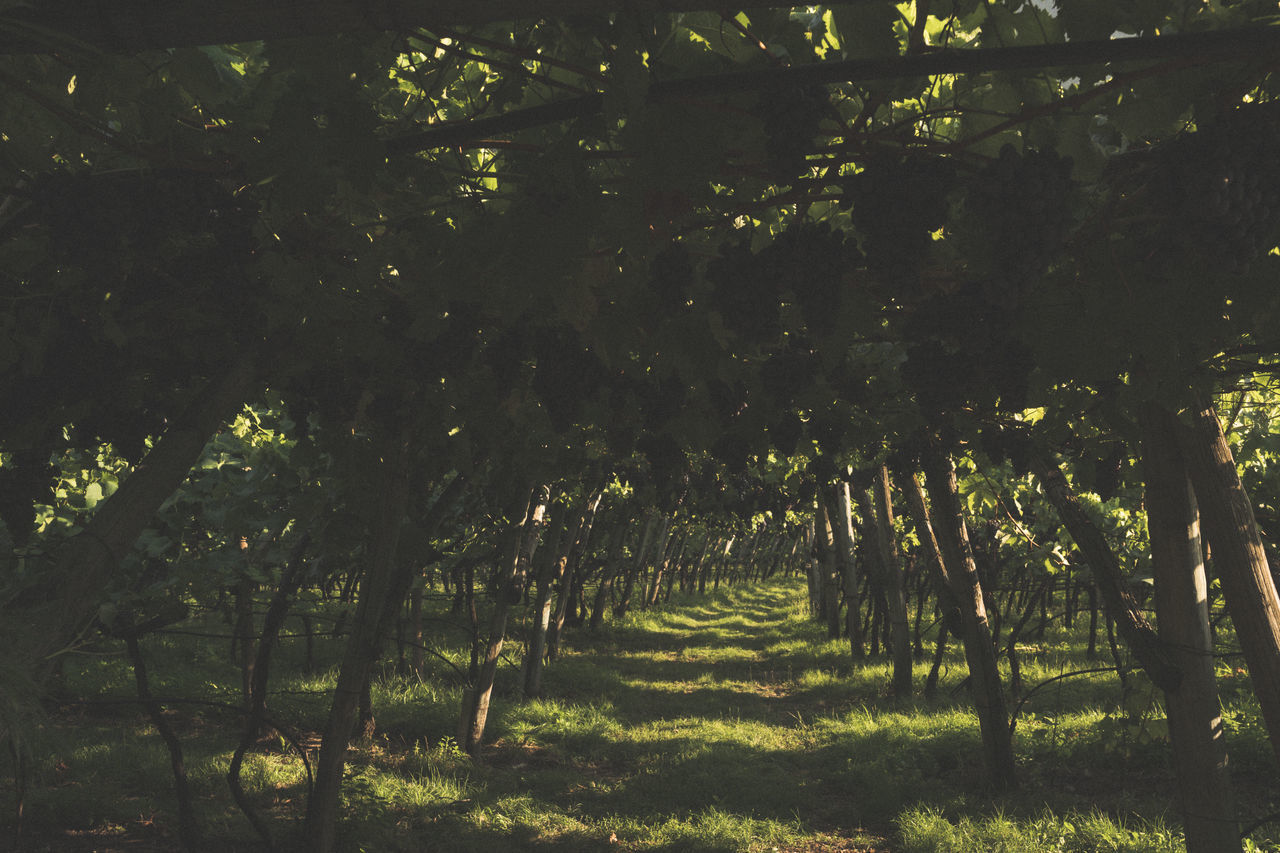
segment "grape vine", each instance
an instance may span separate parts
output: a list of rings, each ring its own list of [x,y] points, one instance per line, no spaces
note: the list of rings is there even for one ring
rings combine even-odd
[[[712,285],[711,304],[720,314],[726,326],[733,331],[748,345],[768,346],[778,339],[782,332],[778,281],[752,252],[748,242],[723,245],[718,256],[709,263],[705,276]]]
[[[974,233],[978,275],[987,274],[1005,296],[1016,294],[1031,280],[1043,275],[1067,238],[1071,223],[1069,198],[1073,161],[1050,150],[1028,150],[1022,153],[1007,143],[997,157],[977,174],[967,188],[965,207],[969,217],[968,226]]]
[[[800,174],[806,166],[806,156],[818,131],[820,122],[829,107],[828,92],[824,86],[809,86],[782,91],[770,90],[760,93],[756,108],[764,126],[766,166],[772,171],[790,178]]]
[[[823,334],[833,331],[839,318],[843,294],[842,285],[852,269],[861,265],[862,259],[860,252],[844,231],[833,229],[825,223],[817,226],[803,225],[790,227],[759,254],[763,269],[776,280],[783,291],[791,293],[799,307],[806,326],[812,333]]]
[[[1177,227],[1160,230],[1162,248],[1178,259],[1193,258],[1240,273],[1280,241],[1280,164],[1273,153],[1280,136],[1280,113],[1273,104],[1244,105],[1162,146],[1157,158],[1159,181],[1156,188],[1157,208],[1172,212]]]
[[[869,159],[863,169],[844,180],[842,207],[851,208],[851,220],[860,237],[869,268],[888,281],[894,282],[912,279],[926,257],[932,241],[931,235],[946,223],[949,210],[948,195],[955,185],[955,170],[950,160],[934,157],[911,156],[903,157],[880,156]]]

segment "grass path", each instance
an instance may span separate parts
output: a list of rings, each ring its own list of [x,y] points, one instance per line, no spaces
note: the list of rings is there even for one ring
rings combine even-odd
[[[915,788],[952,784],[959,790],[981,788],[976,726],[957,708],[926,710],[910,703],[899,712],[885,695],[889,680],[888,664],[852,665],[846,641],[827,641],[803,612],[802,589],[793,580],[747,589],[736,589],[633,617],[593,638],[578,635],[570,654],[548,670],[545,700],[498,705],[494,738],[469,778],[475,789],[459,812],[447,820],[455,850],[492,849],[495,829],[508,845],[565,850],[886,851],[894,817]]]
[[[960,853],[964,851],[1170,853],[1181,849],[1180,838],[1164,824],[1168,787],[1165,747],[1107,729],[1104,706],[1118,699],[1113,679],[1078,679],[1029,707],[1019,726],[1022,789],[997,801],[986,794],[977,723],[963,694],[932,703],[892,699],[888,660],[853,662],[846,640],[831,640],[805,613],[803,581],[788,579],[749,588],[735,588],[634,616],[596,636],[576,634],[571,654],[548,670],[545,700],[498,705],[493,741],[470,772],[471,793],[435,836],[442,850],[789,851],[793,853]],[[1080,644],[1060,636],[1026,655],[1023,669],[1031,683],[1086,664],[1079,657]],[[965,667],[956,650],[943,674],[943,696],[963,679]],[[916,666],[916,695],[922,691],[928,664]],[[505,693],[514,694],[514,672]]]
[[[518,702],[518,655],[501,672],[487,744],[474,761],[453,743],[461,688],[449,685],[447,664],[423,682],[388,677],[373,688],[380,735],[349,753],[341,835],[344,851],[463,853],[501,851],[700,851],[704,853],[963,853],[967,851],[1173,853],[1181,840],[1166,824],[1170,787],[1166,744],[1147,735],[1154,711],[1134,724],[1124,714],[1115,676],[1099,675],[1056,682],[1023,709],[1016,736],[1021,787],[997,801],[984,791],[978,727],[962,690],[949,697],[966,672],[958,651],[947,660],[939,702],[898,701],[889,696],[890,672],[886,659],[853,662],[846,640],[831,640],[805,613],[803,580],[787,579],[747,588],[736,587],[634,615],[597,633],[574,631],[566,654],[547,669],[542,700]],[[50,725],[29,800],[28,837],[53,840],[18,850],[152,852],[173,848],[171,782],[164,747],[136,708],[109,698],[130,695],[132,677],[121,658],[87,658],[74,686],[85,696],[108,699],[91,713],[82,706]],[[228,797],[224,776],[239,720],[179,710],[190,778],[213,851],[260,851],[262,847]],[[177,636],[157,641],[150,651],[158,691],[166,695],[234,697],[238,677],[220,648],[204,640]],[[248,756],[243,783],[282,836],[296,828],[305,799],[302,765],[291,751],[269,748]],[[313,730],[323,725],[334,671],[303,676],[295,648],[284,646],[271,704],[274,714]],[[1248,808],[1257,815],[1276,810],[1274,760],[1252,720],[1257,709],[1232,715],[1234,767],[1261,792]],[[1055,628],[1023,656],[1027,684],[1098,665],[1083,659],[1081,638]],[[436,648],[461,662],[456,629],[441,612]],[[1154,696],[1131,675],[1130,708]],[[341,641],[326,641],[324,660],[337,660]],[[916,665],[917,696],[929,667]]]

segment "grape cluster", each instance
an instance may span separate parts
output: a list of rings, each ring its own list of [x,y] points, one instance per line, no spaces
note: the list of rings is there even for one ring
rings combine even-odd
[[[32,183],[33,215],[40,224],[48,226],[53,237],[52,248],[61,260],[88,265],[115,265],[122,253],[134,252],[147,257],[172,253],[185,253],[202,244],[215,244],[223,258],[246,256],[252,249],[252,206],[232,195],[213,175],[179,170],[157,170],[146,172],[94,173],[59,171],[41,175]]]
[[[710,303],[712,308],[719,312],[726,326],[740,337],[745,343],[766,346],[775,341],[781,334],[779,286],[775,276],[751,251],[749,242],[722,245],[719,255],[708,264],[705,277],[713,286]]]
[[[799,395],[812,386],[821,372],[821,366],[814,352],[806,346],[794,344],[772,353],[768,359],[764,360],[760,367],[761,381],[765,391],[775,407],[782,409],[790,405]]]
[[[532,358],[532,344],[527,326],[519,324],[514,327],[494,335],[484,348],[483,359],[491,371],[498,386],[507,389],[517,386],[520,382],[527,363]]]
[[[664,428],[681,412],[688,397],[688,386],[678,375],[668,374],[659,379],[638,387],[638,404],[643,428],[648,431],[656,431]]]
[[[925,410],[932,413],[953,412],[967,405],[993,406],[997,403],[1008,410],[1020,410],[1027,405],[1034,356],[1029,347],[1010,333],[1015,327],[1007,301],[993,301],[981,283],[973,282],[948,293],[935,295],[915,308],[905,324],[905,336],[912,341],[903,370],[903,378]]]
[[[712,378],[706,382],[707,399],[720,424],[731,422],[748,407],[748,390],[746,384],[740,380],[730,383],[718,378]]]
[[[758,449],[752,436],[742,430],[725,430],[715,441],[710,448],[710,452],[713,457],[722,463],[729,472],[739,474],[745,472],[752,456],[756,454]]]
[[[952,350],[940,341],[928,339],[911,346],[901,369],[904,382],[913,392],[921,408],[931,415],[958,410],[970,402],[979,381],[979,364],[972,354],[961,350]]]
[[[967,188],[965,208],[980,256],[985,258],[985,272],[994,282],[1015,293],[1027,282],[1043,275],[1053,258],[1061,249],[1068,235],[1071,222],[1069,202],[1073,161],[1050,150],[1029,150],[1022,153],[1007,143],[995,159],[979,172]]]
[[[575,330],[549,330],[538,336],[534,343],[536,362],[532,380],[532,388],[538,395],[554,429],[562,433],[568,430],[581,415],[583,406],[606,383],[606,372],[599,360],[585,345]]]
[[[826,223],[815,226],[801,223],[784,231],[759,255],[763,270],[775,279],[782,290],[792,294],[810,331],[820,334],[832,332],[840,314],[843,281],[850,270],[862,264],[861,254],[843,230],[832,229]]]
[[[757,113],[761,118],[764,130],[766,163],[770,170],[793,178],[805,169],[807,154],[818,131],[820,122],[829,107],[829,94],[824,86],[810,86],[782,91],[770,90],[761,93],[757,102]]]
[[[803,423],[795,413],[789,410],[780,411],[768,428],[768,432],[772,446],[781,456],[790,456],[795,454],[803,436]]]
[[[1108,501],[1114,498],[1123,484],[1125,470],[1129,457],[1127,450],[1123,444],[1117,443],[1104,455],[1093,460],[1094,470],[1094,492],[1104,501]]]
[[[832,455],[836,455],[848,449],[847,441],[851,427],[847,413],[836,407],[830,407],[811,412],[806,428],[807,436],[816,443],[821,453]]]
[[[1275,145],[1280,139],[1280,113],[1270,105],[1244,105],[1195,131],[1167,142],[1160,154],[1161,174],[1165,182],[1159,193],[1160,204],[1177,218],[1179,228],[1163,230],[1168,244],[1161,248],[1174,250],[1173,257],[1191,256],[1241,273],[1249,263],[1275,246],[1280,238],[1280,163],[1275,156]]]
[[[752,253],[747,242],[726,245],[708,266],[705,277],[713,286],[711,304],[721,315],[726,325],[746,342],[766,347],[777,341],[782,331],[780,309],[784,295],[794,299],[808,328],[820,334],[833,331],[840,315],[843,282],[848,271],[861,263],[861,254],[845,234],[826,225],[814,226],[805,224],[787,229],[759,253]]]
[[[946,224],[949,210],[948,196],[955,186],[956,176],[952,161],[939,158],[878,156],[868,160],[861,171],[845,178],[841,206],[852,209],[851,220],[859,235],[869,268],[889,281],[909,280],[919,268],[932,242],[931,234]]]
[[[687,472],[688,464],[684,449],[673,437],[665,433],[650,433],[643,434],[636,442],[636,448],[648,461],[653,481],[664,486],[669,486]]]
[[[430,369],[445,375],[462,373],[476,355],[480,344],[479,335],[483,322],[477,305],[459,300],[450,300],[446,315],[443,319],[443,327],[437,336],[418,345],[419,361]]]
[[[1030,469],[1032,446],[1031,441],[1024,431],[1010,428],[995,424],[988,424],[981,428],[978,438],[979,445],[985,454],[994,462],[1008,462],[1015,473],[1020,476],[1025,475]]]
[[[695,273],[692,260],[687,249],[682,243],[672,242],[653,257],[650,266],[649,288],[658,303],[659,311],[668,316],[683,313],[686,309],[694,281]]]

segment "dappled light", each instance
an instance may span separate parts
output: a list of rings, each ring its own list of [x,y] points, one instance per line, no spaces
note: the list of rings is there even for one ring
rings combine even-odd
[[[0,801],[0,848],[43,853],[513,851],[769,853],[1256,853],[1280,851],[1280,106],[1276,4],[1252,0],[924,0],[728,6],[718,0],[287,0],[0,0]]]

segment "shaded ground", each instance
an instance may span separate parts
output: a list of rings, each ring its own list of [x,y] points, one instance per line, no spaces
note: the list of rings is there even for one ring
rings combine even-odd
[[[883,659],[854,664],[845,641],[829,640],[801,611],[798,581],[737,590],[634,617],[597,635],[575,634],[569,652],[547,669],[544,699],[518,703],[516,662],[502,673],[487,746],[474,761],[452,743],[459,700],[457,688],[390,678],[374,690],[380,735],[350,754],[343,839],[346,849],[371,851],[742,851],[895,853],[904,850],[903,815],[944,821],[999,816],[1045,824],[1044,813],[1089,815],[1097,822],[1169,818],[1167,746],[1121,715],[1115,676],[1091,676],[1058,683],[1029,701],[1017,728],[1021,789],[997,801],[984,788],[978,731],[962,691],[935,704],[889,698],[889,667]],[[0,850],[139,853],[177,849],[166,756],[148,723],[125,705],[71,706],[50,726],[30,794],[23,840],[5,846],[12,824],[0,825]],[[223,774],[237,735],[234,717],[179,708],[174,711],[212,851],[263,850],[228,796]],[[301,763],[287,745],[267,739],[246,769],[245,783],[281,841],[294,834],[306,800]],[[322,726],[331,675],[281,679],[272,712],[306,730]],[[201,684],[235,683],[231,673],[203,669],[196,649],[155,649],[155,673],[178,672],[189,679],[164,688],[188,696]],[[1078,656],[1078,644],[1061,638],[1025,655],[1027,683],[1090,665]],[[1261,740],[1237,762],[1242,781],[1269,780],[1270,759]],[[84,676],[109,696],[128,689],[123,674],[97,672]],[[944,673],[944,698],[963,680],[963,662],[954,655]],[[1127,829],[1117,828],[1115,850],[1166,850],[1168,845],[1124,846]],[[1263,782],[1253,809],[1274,803],[1273,783]],[[917,692],[928,669],[917,666]]]

